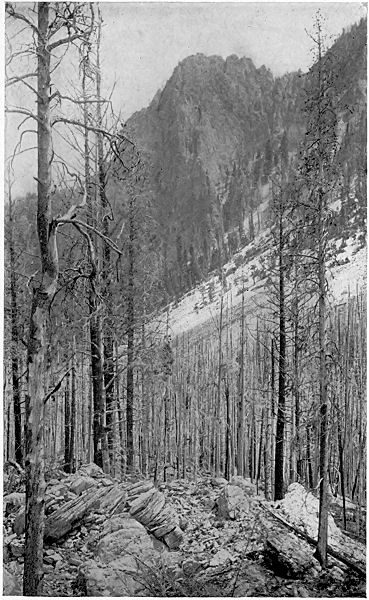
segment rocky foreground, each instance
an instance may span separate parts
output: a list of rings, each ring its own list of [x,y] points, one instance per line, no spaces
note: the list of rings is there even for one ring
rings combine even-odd
[[[152,481],[134,477],[120,482],[103,473],[95,464],[80,467],[77,473],[68,476],[62,471],[53,472],[47,481],[44,562],[44,596],[271,596],[314,597],[365,596],[365,546],[343,534],[330,515],[329,522],[329,542],[332,552],[328,569],[323,571],[314,557],[314,546],[305,539],[316,538],[318,518],[318,500],[297,483],[291,485],[284,500],[279,503],[268,503],[248,478],[233,477],[229,482],[222,478],[202,477],[196,481],[176,480],[155,487]],[[20,475],[5,476],[4,516],[4,595],[21,595],[24,545],[24,508],[25,496]]]

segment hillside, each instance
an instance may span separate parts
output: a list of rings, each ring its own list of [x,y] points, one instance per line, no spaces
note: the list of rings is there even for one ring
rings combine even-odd
[[[268,206],[271,197],[268,183],[283,137],[290,157],[297,156],[305,128],[304,106],[307,75],[293,73],[277,78],[264,67],[257,69],[250,59],[233,55],[224,60],[220,57],[198,54],[187,58],[178,65],[164,88],[157,93],[149,107],[133,115],[127,123],[128,130],[149,163],[147,189],[152,194],[156,218],[159,224],[165,284],[169,296],[178,296],[206,277],[210,271],[229,260],[234,252],[253,240],[256,227],[266,229],[270,220]],[[366,22],[363,20],[339,37],[330,50],[341,149],[338,158],[343,178],[341,220],[349,213],[357,212],[356,229],[360,228],[365,214],[365,200],[363,196],[363,170],[365,166],[366,125]],[[353,183],[361,190],[356,195],[358,204],[353,205],[348,192]]]
[[[223,292],[219,275],[212,274],[202,283],[186,293],[179,301],[170,303],[167,307],[169,331],[173,337],[191,333],[191,338],[195,340],[213,335],[219,321],[221,301],[223,305],[233,311],[233,318],[239,320],[242,300],[242,291],[244,292],[245,316],[249,328],[254,330],[257,318],[265,318],[270,291],[267,286],[268,242],[270,242],[270,231],[256,235],[255,240],[237,252],[223,267]],[[344,303],[351,296],[355,296],[357,292],[366,290],[367,276],[367,255],[366,248],[361,247],[356,238],[350,238],[340,250],[337,261],[331,267],[328,274],[329,298],[332,305]]]

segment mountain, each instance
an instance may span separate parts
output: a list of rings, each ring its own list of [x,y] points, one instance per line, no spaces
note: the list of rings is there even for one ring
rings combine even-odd
[[[205,278],[208,273],[226,262],[236,250],[253,240],[256,234],[265,228],[270,218],[268,208],[270,197],[269,177],[282,142],[291,156],[297,154],[304,134],[304,92],[309,76],[298,72],[275,78],[264,66],[257,68],[250,59],[233,55],[226,58],[196,54],[180,62],[164,88],[156,94],[149,107],[134,114],[127,123],[127,129],[137,145],[143,152],[148,166],[146,187],[152,196],[156,219],[159,224],[165,283],[169,295],[176,297]],[[343,222],[352,211],[362,219],[365,204],[363,189],[356,196],[356,204],[352,205],[351,185],[363,188],[363,173],[366,143],[366,19],[340,36],[330,50],[340,131],[340,157],[343,167],[346,190],[342,194],[347,196],[343,206]]]

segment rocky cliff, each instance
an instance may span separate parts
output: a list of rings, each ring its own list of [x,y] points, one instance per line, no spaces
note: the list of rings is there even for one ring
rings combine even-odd
[[[161,248],[167,289],[172,295],[183,292],[225,261],[239,247],[253,238],[256,228],[263,228],[268,218],[268,202],[270,195],[268,179],[281,145],[291,154],[297,154],[304,133],[304,91],[308,75],[293,73],[276,78],[263,66],[257,69],[250,59],[233,55],[226,58],[197,54],[180,62],[162,91],[157,93],[149,107],[133,115],[126,126],[139,148],[144,149],[148,170],[147,187],[153,195],[156,218],[160,225]],[[366,20],[343,33],[330,50],[336,85],[335,91],[341,127],[341,158],[349,178],[363,167],[363,154],[365,147],[366,91]]]

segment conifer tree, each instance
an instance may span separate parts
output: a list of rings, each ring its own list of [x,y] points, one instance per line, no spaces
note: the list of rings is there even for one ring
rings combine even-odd
[[[307,96],[305,107],[307,122],[301,172],[306,189],[306,197],[301,205],[305,226],[305,242],[308,246],[305,251],[305,259],[309,268],[309,276],[312,280],[318,311],[318,357],[320,429],[319,500],[319,521],[318,542],[316,556],[324,567],[327,560],[328,514],[328,431],[329,420],[327,354],[327,314],[328,306],[327,299],[328,291],[326,278],[328,251],[328,233],[330,215],[329,206],[337,180],[334,160],[336,151],[336,115],[333,103],[334,85],[331,64],[332,58],[330,52],[324,53],[324,44],[321,14],[318,12],[312,37],[316,50],[316,62],[310,70],[307,81]]]

